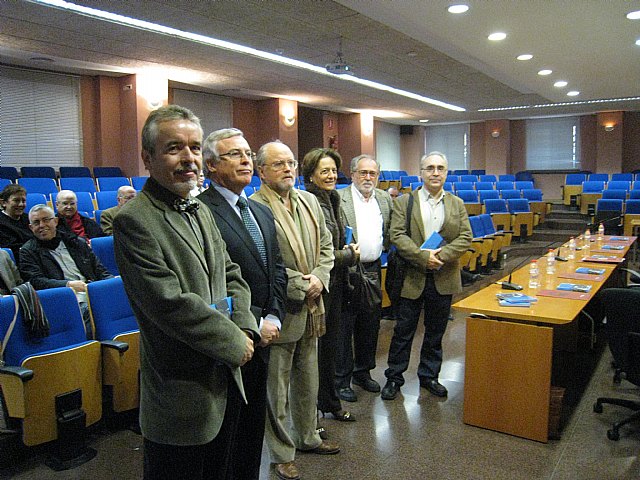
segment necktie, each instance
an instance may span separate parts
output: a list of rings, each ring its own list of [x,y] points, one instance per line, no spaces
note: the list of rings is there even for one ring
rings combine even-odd
[[[237,202],[237,206],[239,207],[243,223],[251,236],[260,255],[263,265],[267,264],[266,250],[262,236],[256,224],[251,217],[249,212],[248,203],[244,197],[240,196]]]

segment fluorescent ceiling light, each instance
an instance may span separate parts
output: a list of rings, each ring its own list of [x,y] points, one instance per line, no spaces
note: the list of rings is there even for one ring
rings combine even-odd
[[[454,14],[459,14],[467,12],[469,10],[469,6],[464,4],[460,4],[456,5],[452,5],[447,8],[448,12]]]
[[[532,59],[534,55],[530,54],[521,54],[521,55],[516,56],[517,60],[523,61],[527,61]]]
[[[538,75],[545,76],[549,75],[554,72],[551,71],[553,70],[548,69],[543,69],[538,72]]]
[[[568,92],[567,91],[567,96],[578,96],[580,92],[578,91],[573,90]]]
[[[497,33],[493,33],[488,36],[488,40],[493,41],[499,41],[503,40],[507,37],[506,33],[500,32],[495,32]]]
[[[339,80],[351,82],[378,90],[387,92],[454,111],[463,112],[467,110],[464,108],[404,90],[373,81],[360,78],[355,76],[337,75],[328,72],[326,68],[272,53],[222,40],[161,25],[105,11],[74,4],[63,0],[26,0],[34,3],[44,5],[111,22],[130,27],[170,36],[227,50],[302,69]]]
[[[429,121],[429,119],[420,119],[419,122],[422,123],[428,123]]]
[[[640,39],[636,40],[635,44],[639,46],[640,46]]]
[[[544,104],[524,105],[506,107],[484,108],[476,110],[479,112],[495,112],[500,111],[521,110],[543,108],[560,107],[582,105],[584,105],[611,103],[635,101],[640,101],[640,96],[635,97],[617,98],[607,99],[587,100],[581,101],[565,102]]]
[[[568,83],[567,81],[559,80],[561,81],[557,81],[554,83],[554,87],[560,88],[565,87],[569,84]]]
[[[627,13],[626,18],[632,20],[636,20],[640,19],[640,10],[636,11],[634,11]]]

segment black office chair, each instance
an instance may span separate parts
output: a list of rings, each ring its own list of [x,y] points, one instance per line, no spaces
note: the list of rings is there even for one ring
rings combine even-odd
[[[637,307],[640,301],[640,289],[632,288],[612,288],[602,291],[602,298],[607,320],[606,330],[609,346],[613,356],[616,368],[614,379],[614,383],[620,383],[623,376],[628,381],[640,387],[640,311]],[[601,397],[597,399],[593,408],[595,413],[603,413],[602,404],[609,404],[621,406],[632,409],[635,413],[619,422],[614,423],[611,429],[607,431],[607,438],[615,441],[619,440],[619,430],[623,425],[640,420],[640,402],[626,399]]]

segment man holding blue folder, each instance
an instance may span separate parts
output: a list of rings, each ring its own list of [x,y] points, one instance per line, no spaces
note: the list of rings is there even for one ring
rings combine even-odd
[[[470,247],[472,235],[468,217],[462,200],[442,189],[447,175],[448,165],[445,155],[439,152],[432,152],[422,157],[420,164],[423,186],[409,194],[397,199],[394,203],[390,229],[391,242],[408,264],[400,299],[395,310],[396,324],[388,355],[387,381],[381,395],[384,400],[391,400],[395,398],[404,382],[403,374],[408,367],[413,339],[423,307],[425,330],[417,373],[422,387],[439,397],[446,397],[448,393],[446,388],[438,382],[442,361],[442,341],[446,328],[453,294],[462,290],[458,258]],[[411,210],[410,219],[407,223],[407,210]]]

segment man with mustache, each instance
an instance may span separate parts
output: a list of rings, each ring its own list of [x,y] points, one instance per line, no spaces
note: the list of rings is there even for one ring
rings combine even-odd
[[[376,187],[380,170],[380,164],[370,155],[361,155],[352,159],[350,167],[353,182],[350,188],[340,189],[341,206],[347,220],[347,224],[353,229],[353,241],[360,244],[360,258],[364,271],[376,277],[379,286],[381,275],[381,254],[389,245],[389,229],[391,213],[393,206],[392,201],[388,193]],[[358,396],[351,387],[352,382],[367,391],[375,393],[380,392],[380,386],[371,376],[370,372],[374,369],[381,315],[381,305],[360,305],[361,298],[351,298],[350,315],[345,315],[341,327],[339,354],[336,371],[336,385],[341,400],[355,402]]]
[[[80,215],[77,209],[77,196],[72,190],[61,190],[56,197],[56,207],[58,211],[58,227],[61,232],[76,235],[89,243],[92,238],[105,236],[105,234],[99,225],[93,220],[87,217]]]
[[[334,261],[332,237],[326,226],[325,219],[318,201],[314,195],[293,188],[298,163],[289,147],[280,142],[271,142],[262,146],[257,154],[256,163],[262,182],[261,189],[250,198],[270,208],[275,219],[278,242],[288,276],[286,312],[280,337],[273,342],[271,347],[267,386],[268,398],[266,434],[266,442],[276,474],[280,479],[293,480],[300,478],[295,459],[296,450],[326,455],[339,453],[340,447],[334,442],[321,439],[316,429],[317,419],[316,405],[319,381],[318,373],[317,338],[325,333],[323,291],[328,287],[330,274]]]
[[[255,318],[250,311],[250,292],[237,264],[231,261],[210,210],[189,195],[196,183],[198,172],[202,167],[202,131],[199,120],[190,110],[173,104],[151,112],[142,130],[142,159],[150,175],[140,194],[122,207],[114,221],[114,240],[116,259],[130,303],[140,326],[141,371],[140,423],[144,441],[144,479],[231,479],[228,468],[241,405],[245,399],[240,367],[250,360],[260,337]],[[232,312],[228,309],[225,297],[232,297]]]

